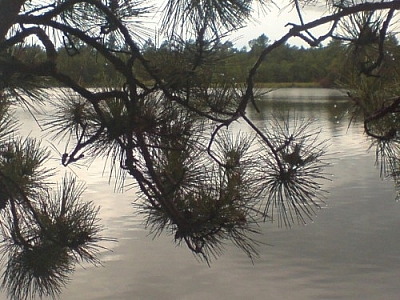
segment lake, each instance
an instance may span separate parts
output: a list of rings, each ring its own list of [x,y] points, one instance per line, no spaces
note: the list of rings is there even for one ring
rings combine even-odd
[[[349,124],[351,105],[339,91],[324,89],[283,89],[266,94],[257,102],[261,113],[250,110],[247,115],[260,127],[267,126],[271,112],[294,112],[299,118],[313,118],[315,128],[322,128],[321,137],[329,140],[329,159],[332,164],[327,170],[332,180],[325,183],[324,188],[328,190],[326,203],[311,222],[304,226],[294,226],[290,229],[280,228],[274,223],[262,224],[262,234],[256,238],[265,244],[260,246],[260,258],[252,263],[242,251],[227,243],[225,255],[211,263],[210,267],[196,259],[186,247],[175,246],[172,236],[162,235],[154,240],[144,228],[140,219],[134,216],[134,190],[114,194],[113,185],[108,185],[108,175],[99,176],[103,171],[103,163],[94,163],[88,168],[72,168],[77,175],[87,183],[86,198],[101,206],[100,216],[105,229],[103,235],[118,238],[118,243],[104,244],[113,251],[103,251],[101,257],[104,266],[95,267],[91,265],[77,266],[75,273],[60,298],[67,300],[79,300],[104,299],[111,300],[146,299],[202,300],[206,299],[231,300],[237,299],[300,300],[323,299],[381,299],[397,299],[400,292],[400,203],[396,203],[396,190],[393,182],[381,179],[379,169],[375,164],[375,153],[373,149],[368,150],[370,144],[363,132],[362,123]],[[22,122],[31,130],[36,126],[28,112],[19,112]],[[58,155],[52,163],[60,161]],[[31,135],[39,134],[33,129]]]

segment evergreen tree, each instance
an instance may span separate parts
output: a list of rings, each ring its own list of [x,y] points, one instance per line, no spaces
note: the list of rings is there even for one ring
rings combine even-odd
[[[96,253],[101,229],[96,217],[98,210],[94,203],[81,200],[83,186],[68,176],[54,192],[47,184],[52,170],[46,170],[45,162],[48,155],[37,140],[15,136],[9,106],[15,103],[36,105],[45,100],[41,89],[48,78],[69,89],[57,104],[55,113],[43,125],[55,138],[68,139],[75,142],[60,158],[63,166],[67,166],[91,157],[106,156],[111,162],[111,168],[120,170],[118,178],[133,177],[140,192],[137,202],[138,208],[147,218],[147,226],[154,233],[165,231],[173,235],[176,243],[185,245],[207,263],[223,252],[223,244],[230,240],[252,258],[258,255],[254,234],[259,232],[258,223],[277,215],[279,222],[288,226],[311,217],[324,198],[320,180],[324,178],[326,145],[318,140],[318,132],[310,132],[309,124],[278,119],[266,129],[257,127],[246,115],[247,106],[253,105],[256,111],[254,83],[259,70],[268,63],[268,56],[278,48],[289,55],[293,49],[285,46],[291,37],[299,37],[314,47],[330,37],[338,37],[338,26],[349,20],[355,34],[347,39],[353,47],[351,60],[363,79],[372,81],[384,70],[388,76],[395,74],[393,68],[383,68],[392,53],[386,51],[386,37],[395,12],[400,9],[400,1],[360,2],[333,5],[329,16],[304,24],[297,0],[293,1],[299,13],[300,24],[291,24],[289,32],[270,44],[265,36],[251,47],[256,53],[241,87],[230,76],[220,76],[229,55],[222,55],[221,39],[251,18],[253,1],[245,0],[221,1],[205,1],[169,0],[165,1],[162,32],[170,38],[161,56],[154,55],[152,47],[142,48],[150,36],[141,19],[153,11],[146,1],[65,0],[51,1],[0,0],[0,67],[1,83],[0,124],[0,199],[3,261],[5,266],[2,285],[12,298],[54,296],[59,293],[76,263],[82,260],[97,263]],[[388,91],[375,85],[380,93],[365,92],[352,95],[356,104],[363,109],[368,132],[372,137],[370,125],[398,113],[399,99],[397,89]],[[89,72],[104,72],[104,77],[116,75],[118,79],[102,89],[90,89],[81,77],[60,68],[60,44],[66,56],[81,63],[86,59],[93,59],[103,67]],[[28,58],[21,50],[33,36],[46,54]],[[236,134],[229,129],[238,120],[252,129],[253,135]],[[373,135],[383,140],[397,141],[397,126]],[[332,25],[326,34],[315,37],[308,30],[323,24]],[[291,62],[287,61],[281,65],[285,72],[292,72]],[[358,13],[367,15],[359,22],[351,23]],[[373,18],[376,12],[382,15],[376,22]]]

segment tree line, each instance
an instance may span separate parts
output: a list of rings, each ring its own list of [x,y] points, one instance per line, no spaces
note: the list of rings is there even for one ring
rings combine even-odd
[[[306,48],[295,46],[286,43],[280,47],[279,51],[274,51],[269,54],[255,76],[253,80],[257,83],[275,84],[280,83],[310,83],[315,86],[328,87],[333,87],[338,80],[343,79],[343,64],[347,49],[346,44],[337,40],[333,40],[324,46]],[[85,45],[77,46],[72,50],[65,47],[61,47],[57,49],[59,59],[58,66],[59,70],[85,86],[104,86],[120,84],[122,79],[118,72],[92,47]],[[229,80],[239,83],[244,83],[250,69],[261,52],[271,41],[263,34],[257,38],[248,42],[249,46],[238,49],[229,41],[217,44],[215,51],[219,54],[215,58],[216,62],[208,71],[215,83],[222,79]],[[195,43],[190,41],[181,46],[165,40],[158,48],[149,38],[142,46],[141,50],[144,57],[150,61],[162,64],[165,72],[170,71],[171,75],[177,76],[175,67],[185,60],[184,56],[189,54]],[[22,49],[15,50],[32,62],[42,59],[46,56],[45,51],[42,47],[33,45],[24,45]],[[151,81],[151,77],[146,71],[141,64],[135,64],[134,69],[138,77],[145,81]],[[53,86],[57,84],[53,79],[47,83]]]

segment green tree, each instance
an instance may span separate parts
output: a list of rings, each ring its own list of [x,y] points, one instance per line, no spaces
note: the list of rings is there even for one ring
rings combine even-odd
[[[269,42],[269,38],[264,34],[262,34],[256,39],[254,39],[248,42],[250,49],[250,53],[255,56],[258,56],[262,50],[266,48]]]
[[[219,76],[229,58],[230,45],[221,45],[221,38],[242,26],[251,17],[253,1],[166,1],[162,10],[164,14],[162,33],[170,37],[164,51],[153,51],[152,47],[141,48],[148,39],[141,18],[151,12],[145,1],[60,0],[43,3],[44,1],[0,0],[0,69],[1,73],[0,172],[2,248],[5,267],[2,286],[15,298],[55,295],[60,291],[75,263],[84,260],[96,263],[96,244],[101,238],[96,216],[98,209],[92,202],[81,202],[82,186],[71,178],[66,179],[54,193],[46,183],[51,173],[44,165],[47,155],[38,141],[14,137],[9,106],[17,100],[22,103],[45,101],[36,79],[51,79],[68,88],[64,98],[56,104],[56,110],[43,125],[54,138],[67,139],[74,144],[60,157],[64,166],[99,156],[106,156],[122,181],[127,175],[134,179],[141,193],[137,201],[138,208],[147,218],[147,225],[152,233],[168,232],[206,262],[222,253],[224,243],[230,240],[252,258],[257,255],[257,242],[252,234],[260,232],[257,224],[277,214],[280,223],[289,226],[312,216],[323,196],[320,180],[323,176],[325,145],[318,140],[318,133],[309,132],[309,123],[303,124],[277,121],[266,129],[258,128],[246,115],[247,106],[255,104],[254,83],[261,67],[268,65],[268,55],[281,55],[277,48],[288,55],[294,50],[285,46],[290,38],[299,37],[314,47],[330,37],[348,38],[340,29],[359,14],[382,13],[382,22],[372,22],[368,17],[361,26],[351,25],[357,35],[347,39],[354,48],[350,59],[359,70],[353,77],[361,75],[371,82],[382,69],[387,79],[393,75],[396,68],[381,68],[396,52],[386,51],[387,29],[400,5],[400,1],[361,2],[333,5],[331,14],[305,25],[298,1],[292,1],[299,14],[299,23],[290,25],[287,33],[271,44],[263,35],[251,46],[257,53],[253,56],[242,87],[226,76]],[[370,90],[353,95],[355,102],[363,109],[367,124],[397,112],[399,103],[396,88],[389,92],[376,84],[379,94]],[[108,75],[105,65],[116,73],[119,79],[100,90],[90,88],[74,72],[61,67],[58,45],[63,45],[66,55],[81,63],[87,58],[99,64],[97,71]],[[33,36],[45,53],[32,60],[13,49],[23,48]],[[254,135],[235,134],[228,129],[238,120],[252,128]],[[326,34],[316,37],[309,33],[310,29],[326,24],[331,25]],[[283,73],[292,72],[291,62],[285,57]],[[395,128],[382,136],[392,138]]]

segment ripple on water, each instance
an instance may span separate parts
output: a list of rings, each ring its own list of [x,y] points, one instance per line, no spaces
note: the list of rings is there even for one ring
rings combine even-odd
[[[100,250],[106,268],[77,268],[71,283],[60,298],[68,300],[112,299],[116,300],[141,299],[220,299],[268,299],[272,300],[291,299],[301,300],[340,299],[370,300],[375,299],[397,299],[400,292],[398,281],[400,262],[400,237],[398,230],[400,223],[400,206],[394,200],[393,185],[379,179],[379,170],[374,168],[374,151],[367,152],[369,145],[359,124],[349,127],[347,122],[335,117],[345,114],[345,106],[338,102],[336,108],[329,100],[315,101],[316,95],[322,98],[321,91],[289,90],[293,97],[301,97],[300,101],[294,101],[288,106],[304,117],[314,117],[316,127],[322,128],[321,137],[330,143],[329,151],[333,165],[326,171],[333,174],[331,182],[327,182],[329,209],[320,210],[316,219],[307,226],[295,226],[288,230],[272,225],[262,225],[263,234],[257,237],[263,243],[260,247],[260,258],[252,265],[249,259],[235,247],[227,243],[226,254],[209,267],[196,261],[187,249],[175,246],[170,236],[162,235],[153,241],[140,220],[133,213],[134,190],[119,195],[113,192],[113,186],[108,185],[108,178],[99,176],[103,170],[103,164],[93,164],[89,170],[79,170],[79,176],[89,184],[84,196],[101,206],[100,216],[106,229],[105,234],[120,239],[117,243],[107,242],[103,244],[114,251]],[[257,116],[257,125],[266,126],[271,106],[260,105],[262,113]],[[24,115],[26,125],[33,127],[28,115]],[[313,98],[310,104],[306,97]],[[251,110],[248,115],[255,116]]]

